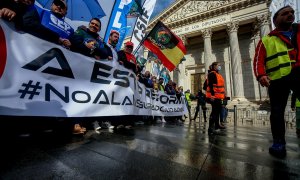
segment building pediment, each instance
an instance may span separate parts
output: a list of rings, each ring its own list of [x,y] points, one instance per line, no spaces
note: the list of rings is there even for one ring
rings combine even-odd
[[[171,23],[195,16],[195,15],[211,10],[216,9],[223,6],[236,1],[240,1],[238,0],[226,0],[206,1],[199,1],[193,0],[188,2],[181,7],[175,12],[164,20],[165,23]]]
[[[202,0],[178,0],[165,10],[151,21],[148,26],[148,29],[152,29],[155,24],[159,21],[161,21],[169,27],[173,29],[178,27],[212,18],[219,16],[227,15],[232,12],[247,8],[258,4],[265,3],[272,0],[206,0],[208,1]]]

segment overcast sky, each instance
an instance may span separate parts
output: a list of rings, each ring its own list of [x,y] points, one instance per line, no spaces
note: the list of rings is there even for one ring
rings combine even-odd
[[[155,17],[162,11],[172,4],[172,3],[176,1],[174,0],[157,0],[155,6],[154,10],[151,16],[151,19]],[[128,18],[127,25],[132,27],[128,30],[127,36],[131,36],[132,32],[133,29],[136,21],[136,18]]]

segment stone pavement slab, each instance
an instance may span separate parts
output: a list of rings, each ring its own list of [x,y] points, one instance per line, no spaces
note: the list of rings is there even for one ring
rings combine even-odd
[[[157,179],[181,179],[185,180],[198,179],[300,179],[300,139],[296,138],[295,129],[287,129],[287,158],[279,159],[269,155],[268,150],[272,138],[269,127],[238,126],[238,127],[228,124],[226,129],[218,135],[208,136],[206,124],[184,122],[186,123],[182,125],[170,124],[142,125],[134,128],[134,134],[122,134],[114,133],[109,130],[101,130],[99,135],[91,130],[83,137],[73,137],[69,139],[49,133],[45,134],[40,133],[26,138],[12,138],[6,137],[1,146],[1,160],[0,179],[102,179]]]

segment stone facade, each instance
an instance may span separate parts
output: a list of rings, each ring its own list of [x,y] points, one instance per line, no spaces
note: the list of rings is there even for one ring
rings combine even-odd
[[[216,0],[204,1],[182,0],[178,0],[149,23],[148,28],[149,31],[159,20],[165,24],[184,41],[187,49],[186,60],[178,66],[179,71],[171,72],[171,76],[177,84],[182,86],[186,89],[191,89],[194,94],[201,88],[207,74],[208,66],[215,61],[219,61],[222,67],[221,73],[226,81],[227,96],[230,96],[233,100],[246,101],[250,101],[263,100],[267,98],[266,89],[259,86],[252,71],[252,64],[256,45],[262,36],[268,33],[271,29],[270,14],[268,8],[270,1],[266,0]]]

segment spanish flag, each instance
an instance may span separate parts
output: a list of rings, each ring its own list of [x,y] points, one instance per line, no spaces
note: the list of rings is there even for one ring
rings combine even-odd
[[[160,59],[163,65],[170,71],[174,70],[176,67],[181,61],[186,53],[186,49],[181,39],[168,29],[162,22],[158,21],[158,22],[145,38],[144,42],[144,46],[157,55],[158,59]]]

